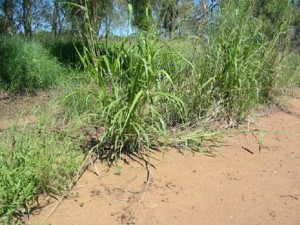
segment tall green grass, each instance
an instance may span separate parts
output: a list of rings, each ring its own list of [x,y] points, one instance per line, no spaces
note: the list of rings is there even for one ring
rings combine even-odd
[[[104,154],[107,154],[110,159],[118,159],[122,153],[135,151],[145,146],[149,147],[154,143],[163,142],[167,137],[167,131],[166,124],[160,111],[161,101],[166,101],[173,105],[181,116],[184,117],[185,111],[184,105],[181,100],[171,93],[166,92],[165,87],[173,87],[173,82],[171,76],[166,71],[162,69],[160,61],[163,47],[157,45],[158,41],[157,37],[145,34],[141,34],[134,42],[127,42],[117,43],[111,46],[109,54],[104,55],[100,55],[92,60],[90,52],[96,47],[85,49],[85,54],[81,56],[82,61],[97,86],[97,90],[92,93],[97,100],[98,104],[102,111],[101,116],[103,124],[106,128],[106,132],[101,143],[102,147],[107,150]],[[161,136],[161,141],[156,138]]]
[[[220,108],[220,112],[219,117],[226,117],[229,123],[233,125],[243,120],[257,103],[268,98],[268,92],[271,87],[274,65],[272,65],[276,58],[276,39],[271,41],[265,40],[262,31],[262,21],[256,19],[251,16],[251,10],[247,10],[245,5],[235,5],[233,10],[228,10],[228,6],[220,12],[217,25],[208,28],[211,34],[207,40],[203,40],[200,47],[198,49],[196,65],[200,77],[199,81],[206,84],[206,88],[205,92],[209,92],[213,99],[214,104],[217,104]],[[205,83],[209,82],[209,86]]]
[[[16,92],[22,92],[27,91],[31,92],[40,89],[45,89],[60,83],[65,78],[68,73],[68,71],[62,67],[59,63],[42,45],[37,42],[16,37],[8,37],[2,36],[0,39],[0,87],[4,89]]]
[[[286,74],[278,73],[279,68],[287,62],[282,60],[288,53],[288,46],[285,41],[289,27],[287,21],[283,21],[277,30],[273,30],[273,38],[270,40],[265,31],[264,21],[260,18],[253,15],[255,4],[248,1],[227,1],[222,3],[222,6],[210,22],[204,24],[200,27],[199,36],[179,39],[170,42],[171,48],[183,55],[185,60],[181,60],[183,57],[172,56],[177,57],[177,61],[172,60],[165,58],[165,64],[172,75],[178,90],[177,94],[187,106],[189,122],[198,123],[202,121],[217,120],[221,120],[231,126],[236,126],[245,119],[256,104],[269,101],[275,101],[276,94],[287,87],[283,80],[287,78]],[[291,64],[296,65],[295,61]]]
[[[256,5],[248,1],[223,1],[214,17],[202,24],[197,36],[189,37],[167,41],[162,40],[156,32],[140,33],[137,37],[111,44],[104,52],[102,43],[95,38],[89,22],[88,13],[85,13],[86,31],[83,35],[84,44],[84,52],[78,51],[82,62],[93,83],[93,88],[86,98],[93,96],[99,108],[100,124],[106,128],[103,140],[99,140],[101,149],[111,158],[118,159],[122,153],[134,151],[155,145],[166,144],[171,140],[176,142],[169,134],[169,130],[175,126],[187,127],[196,126],[209,127],[212,122],[218,121],[231,126],[236,126],[244,121],[255,106],[260,102],[274,101],[279,89],[287,88],[284,74],[279,72],[281,66],[285,63],[284,57],[289,46],[285,43],[288,27],[288,21],[278,23],[273,33],[272,39],[267,35],[264,20],[260,17],[255,17],[253,12]],[[201,144],[201,139],[206,135],[197,135],[199,141],[193,142]],[[193,135],[186,135],[195,139],[187,141],[191,143],[196,139]],[[86,7],[80,6],[82,10],[86,11]],[[185,140],[184,136],[177,139]]]

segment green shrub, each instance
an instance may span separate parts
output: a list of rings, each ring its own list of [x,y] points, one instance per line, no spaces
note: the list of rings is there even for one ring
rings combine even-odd
[[[45,32],[39,32],[35,34],[34,39],[36,41],[40,43],[49,51],[51,55],[58,59],[59,62],[66,66],[70,66],[72,68],[76,68],[82,66],[77,51],[78,51],[83,54],[83,45],[79,38],[78,39],[78,35],[75,35],[63,34],[56,37],[53,37],[52,33],[43,31]]]
[[[81,42],[80,41],[76,41],[72,39],[64,38],[52,38],[51,41],[47,40],[43,42],[45,46],[49,49],[51,54],[59,60],[59,62],[63,63],[64,65],[68,65],[73,67],[77,67],[80,66],[80,59],[77,53],[76,49],[81,52],[83,51],[83,47]]]
[[[13,91],[33,91],[37,89],[44,89],[52,86],[60,82],[63,76],[65,76],[67,72],[64,68],[62,68],[56,59],[50,56],[48,51],[44,49],[42,45],[36,42],[14,37],[1,37],[0,42],[0,53],[1,57],[0,62],[0,86],[5,89]]]
[[[274,83],[274,87],[275,95],[280,96],[287,94],[290,94],[295,88],[300,87],[300,57],[298,53],[294,52],[288,52],[283,54],[283,59],[278,66],[275,74],[276,78],[276,82]]]

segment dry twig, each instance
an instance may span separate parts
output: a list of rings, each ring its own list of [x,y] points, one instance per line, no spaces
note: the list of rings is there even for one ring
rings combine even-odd
[[[143,160],[144,159],[147,171],[147,178],[144,186],[140,192],[139,193],[139,199],[138,197],[139,203],[140,203],[144,201],[144,198],[147,191],[153,179],[152,177],[152,173],[150,169],[150,168],[148,160],[150,159],[145,160],[143,156]]]
[[[90,149],[85,159],[79,168],[79,169],[77,173],[74,177],[70,183],[68,188],[61,196],[56,204],[44,220],[41,224],[42,225],[46,224],[46,223],[49,219],[59,207],[63,201],[68,195],[80,178],[86,170],[90,164],[91,163],[87,163],[89,159],[93,165],[97,159],[97,157],[96,157],[92,160],[91,154],[92,155],[94,151],[98,146],[96,145]],[[97,172],[99,176],[98,169],[97,171]]]

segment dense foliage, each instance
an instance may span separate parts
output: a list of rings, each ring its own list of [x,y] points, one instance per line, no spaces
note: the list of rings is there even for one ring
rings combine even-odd
[[[35,90],[48,88],[58,83],[66,73],[65,69],[61,67],[57,60],[40,44],[38,42],[28,41],[18,37],[14,38],[0,37],[0,87],[12,91],[27,91],[31,92]]]

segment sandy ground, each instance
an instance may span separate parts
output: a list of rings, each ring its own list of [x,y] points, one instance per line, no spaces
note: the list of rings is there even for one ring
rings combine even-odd
[[[137,156],[122,162],[116,167],[109,168],[100,162],[89,168],[80,179],[68,196],[45,223],[43,223],[58,202],[51,197],[41,198],[41,208],[35,211],[23,224],[30,225],[50,224],[55,225],[142,225],[246,225],[300,225],[300,98],[293,98],[289,100],[290,114],[278,110],[267,116],[261,117],[245,131],[231,130],[222,147],[216,148],[217,156],[212,157],[186,152],[182,154],[172,149],[165,153],[159,152],[151,153],[150,162],[153,166],[149,169],[150,175],[147,183],[147,171],[143,161]],[[95,173],[98,169],[99,177]]]
[[[35,123],[38,119],[36,115],[41,108],[46,108],[51,98],[52,94],[45,92],[40,92],[35,95],[10,95],[7,93],[0,91],[0,132],[4,130],[9,129],[12,125],[16,125],[21,127],[30,124]]]

